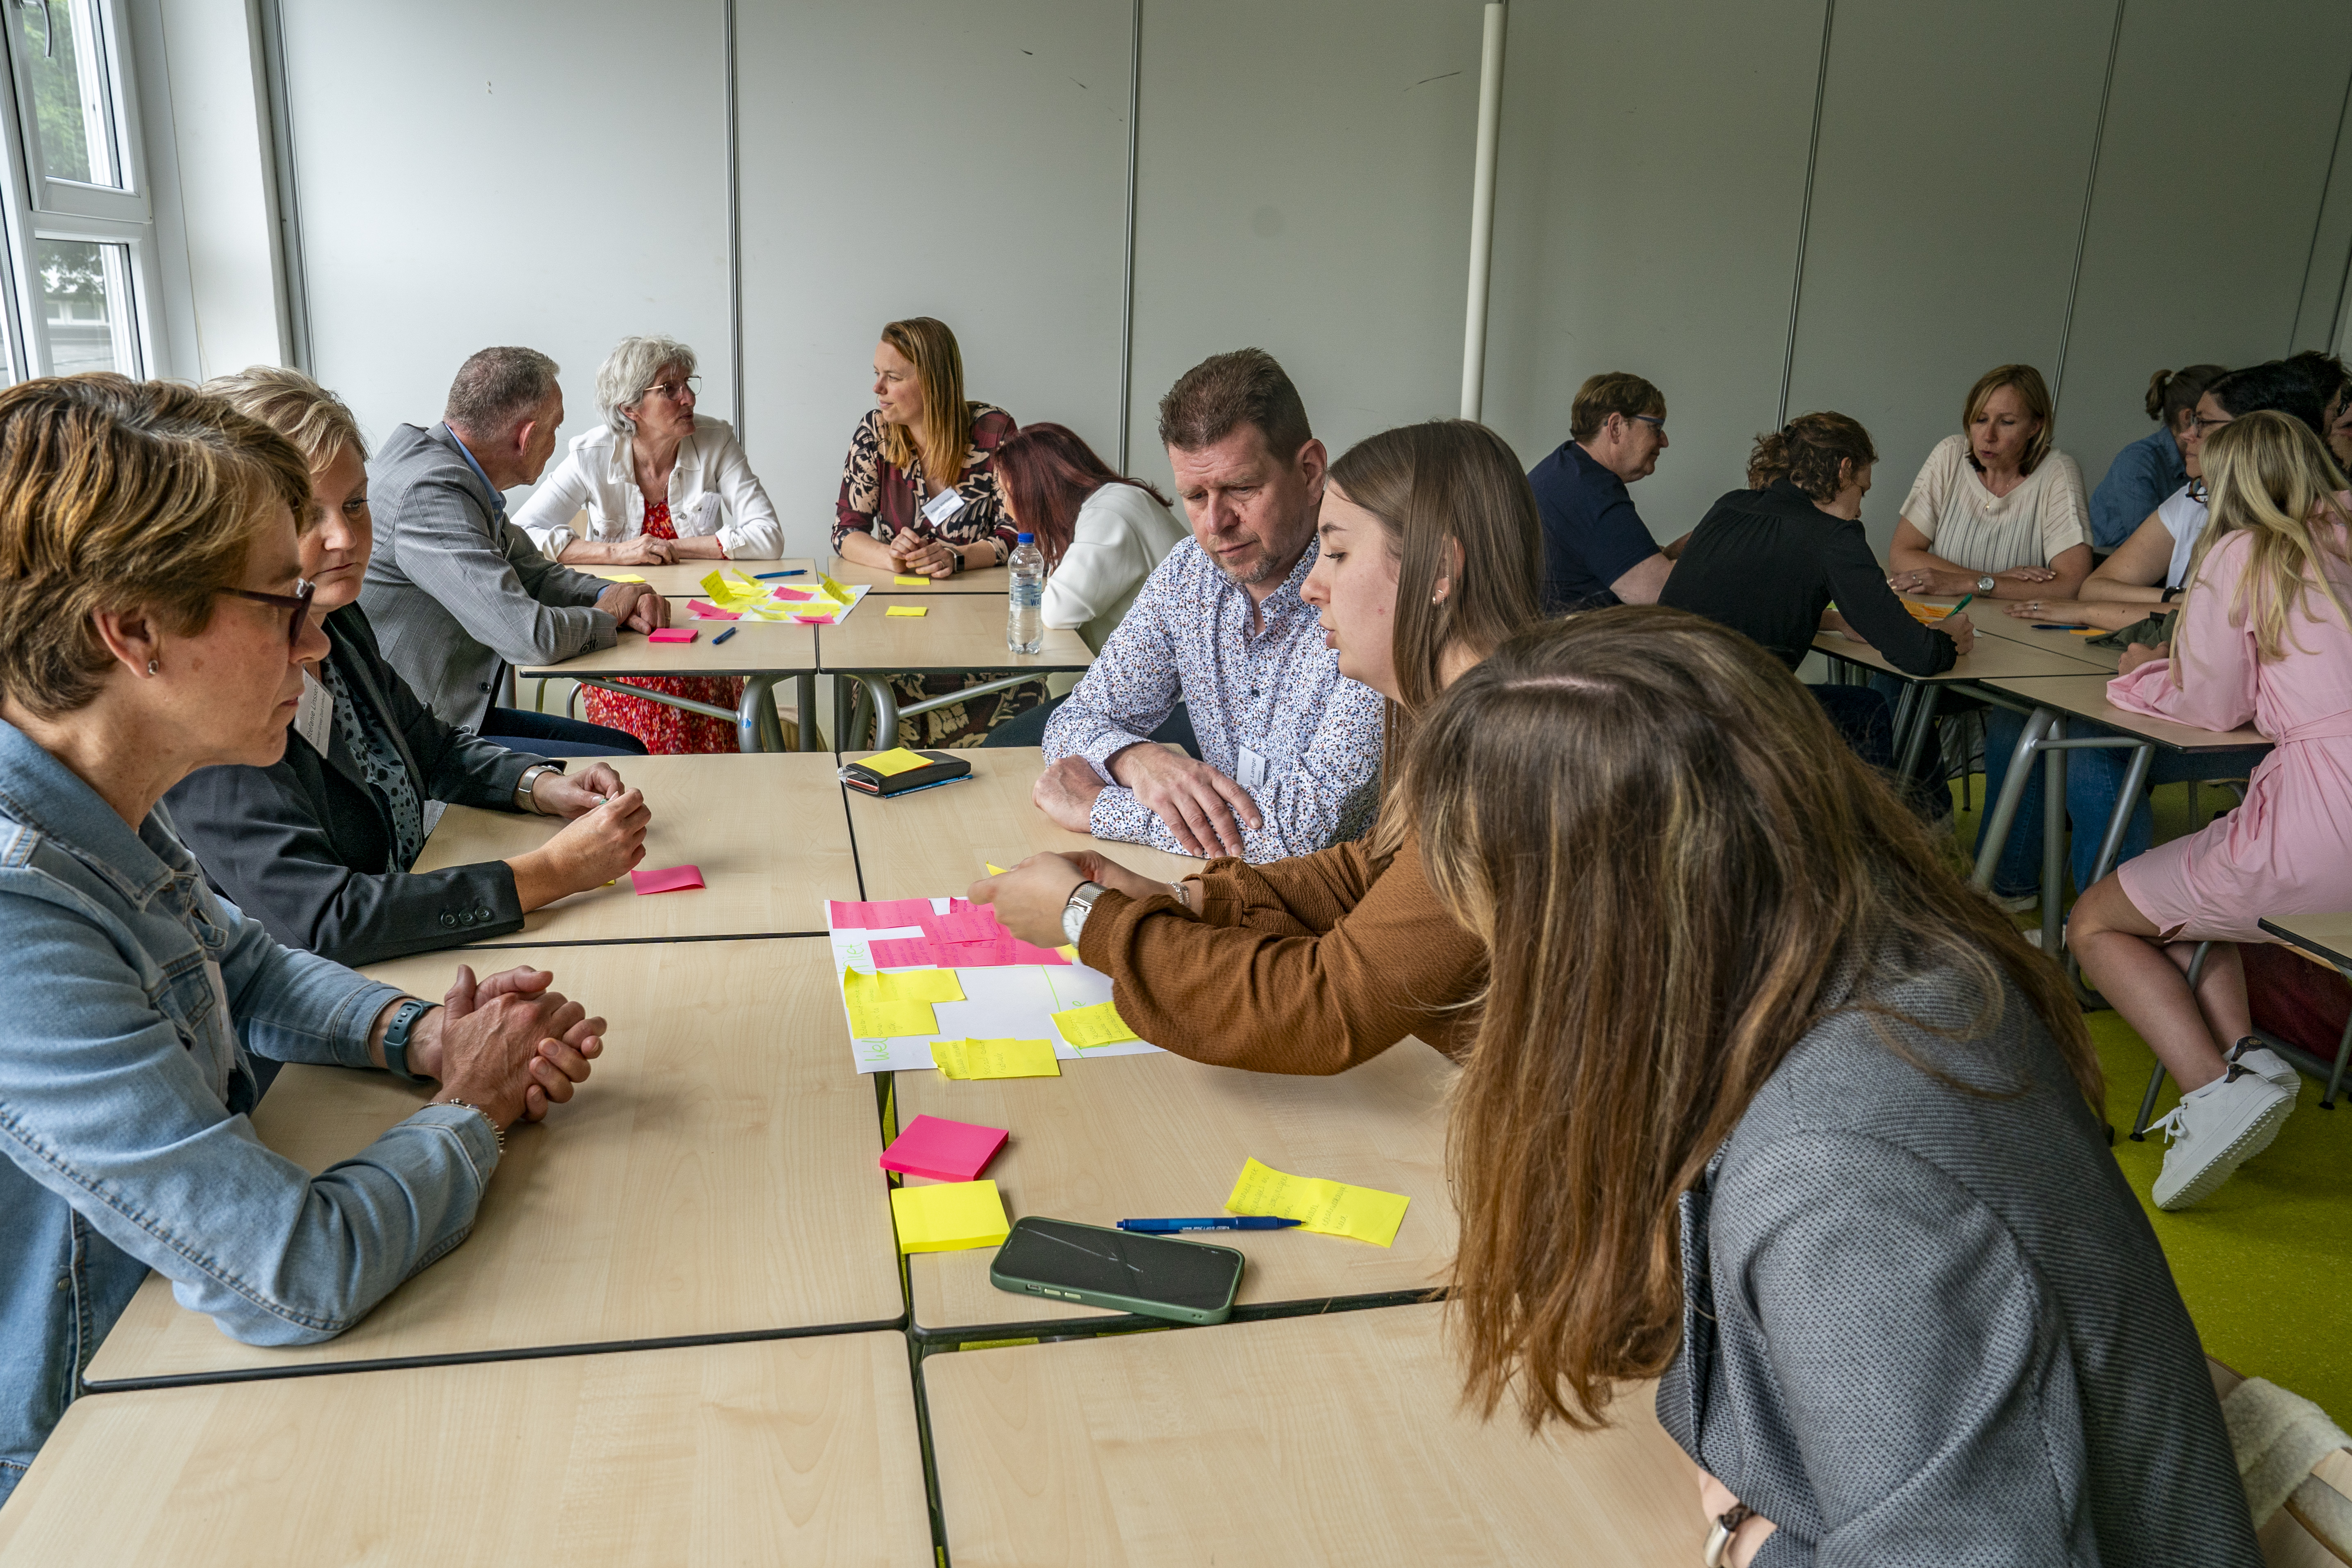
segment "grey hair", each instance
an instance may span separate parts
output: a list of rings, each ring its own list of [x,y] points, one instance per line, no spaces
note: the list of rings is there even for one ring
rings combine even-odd
[[[635,407],[656,375],[666,368],[675,367],[681,377],[694,374],[698,362],[694,350],[682,342],[664,335],[625,337],[609,354],[597,372],[594,394],[606,426],[617,435],[632,435],[635,422],[624,409]]]
[[[501,438],[557,393],[560,368],[551,357],[532,349],[509,346],[483,349],[467,359],[453,381],[445,408],[445,420],[454,430],[488,439]]]

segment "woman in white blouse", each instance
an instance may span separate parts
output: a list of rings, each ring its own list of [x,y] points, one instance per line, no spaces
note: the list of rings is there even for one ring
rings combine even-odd
[[[641,336],[623,339],[597,372],[596,395],[604,424],[573,440],[565,459],[534,491],[515,519],[544,554],[568,564],[641,564],[707,559],[772,559],[782,554],[783,535],[774,510],[727,423],[698,415],[695,352],[671,338]],[[575,531],[572,519],[585,508],[584,531]]]
[[[1033,534],[1050,568],[1042,609],[1046,627],[1074,628],[1097,652],[1121,620],[1147,578],[1189,531],[1170,513],[1168,500],[1146,482],[1116,474],[1074,432],[1055,423],[1037,423],[1025,427],[996,447],[995,463],[1004,510],[1017,531]]]
[[[1893,585],[1900,591],[2003,598],[2072,598],[2093,567],[2089,511],[2079,469],[2073,458],[2054,448],[2053,403],[2042,375],[2031,365],[2006,364],[1980,376],[1965,403],[1962,431],[1939,442],[1923,466],[1905,502],[1889,553]]]

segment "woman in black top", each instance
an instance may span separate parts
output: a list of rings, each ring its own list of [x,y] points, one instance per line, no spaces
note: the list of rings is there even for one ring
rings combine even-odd
[[[1905,675],[1926,676],[1944,672],[1973,647],[1973,627],[1964,613],[1928,626],[1916,621],[1891,588],[1858,521],[1877,453],[1864,427],[1849,416],[1827,412],[1804,415],[1778,432],[1759,437],[1748,461],[1748,488],[1720,497],[1693,532],[1658,601],[1742,631],[1794,670],[1821,630],[1835,630],[1870,647]],[[1885,697],[1865,687],[1834,685],[1811,688],[1855,751],[1881,767],[1892,766],[1891,718]]]

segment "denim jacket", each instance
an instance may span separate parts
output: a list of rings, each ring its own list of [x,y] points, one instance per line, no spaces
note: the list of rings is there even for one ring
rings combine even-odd
[[[364,1068],[373,1021],[400,993],[323,959],[287,949],[214,893],[159,807],[134,834],[92,789],[17,729],[0,721],[0,949],[7,954],[5,1006],[0,1006],[0,1500],[5,1500],[73,1396],[90,1358],[151,1266],[173,1280],[176,1300],[246,1343],[298,1344],[330,1339],[467,1235],[498,1152],[486,1119],[462,1107],[429,1106],[391,1129],[364,1151],[315,1176],[257,1142],[247,1117],[257,1097],[251,1057]]]

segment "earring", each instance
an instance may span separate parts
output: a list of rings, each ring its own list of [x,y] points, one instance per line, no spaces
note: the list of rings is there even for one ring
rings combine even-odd
[[[159,660],[152,658],[146,664],[146,673],[151,678],[156,676],[159,672]]]

